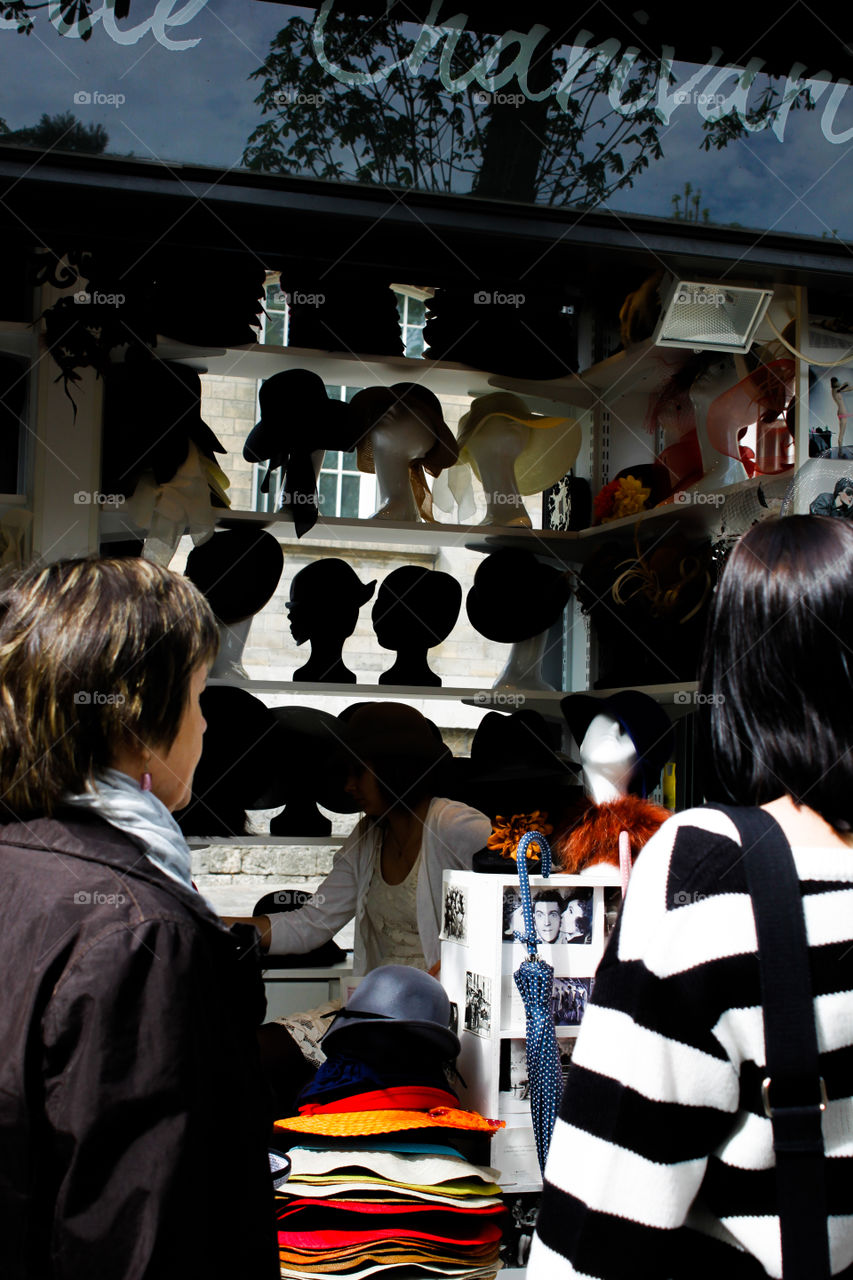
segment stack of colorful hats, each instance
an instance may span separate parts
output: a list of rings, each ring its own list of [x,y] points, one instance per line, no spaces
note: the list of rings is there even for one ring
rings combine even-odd
[[[276,1122],[277,1146],[288,1149],[293,1168],[289,1179],[277,1192],[281,1276],[364,1276],[404,1266],[408,1275],[452,1276],[464,1280],[483,1280],[496,1274],[504,1213],[496,1171],[486,1166],[489,1139],[502,1124],[461,1108],[443,1070],[459,1053],[459,1040],[449,1026],[451,1009],[445,991],[435,979],[418,970],[392,964],[370,973],[335,1019],[321,1044],[328,1058],[302,1094],[299,1115]]]

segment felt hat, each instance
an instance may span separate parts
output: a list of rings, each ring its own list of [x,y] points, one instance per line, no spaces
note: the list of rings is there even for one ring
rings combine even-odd
[[[380,783],[383,771],[382,765],[408,763],[420,780],[453,760],[450,750],[444,743],[439,728],[414,708],[402,703],[376,702],[360,704],[347,718],[340,730],[340,751],[333,765],[342,781],[354,764],[362,765],[366,760],[376,764]]]
[[[273,596],[280,579],[284,562],[283,551],[277,539],[264,529],[248,525],[217,532],[207,541],[191,551],[187,559],[185,573],[206,597],[216,617],[221,623],[235,624],[260,612]]]
[[[191,801],[176,817],[184,835],[245,835],[246,813],[258,793],[269,785],[276,754],[275,746],[278,736],[278,728],[269,708],[246,690],[232,686],[208,686],[201,695],[200,704],[207,726],[203,739],[202,754],[194,776]]]
[[[465,772],[459,789],[464,800],[493,819],[499,814],[505,817],[538,809],[550,811],[555,803],[560,807],[574,798],[577,767],[559,751],[559,726],[549,724],[539,712],[524,708],[509,714],[493,711],[483,717],[472,739],[469,769]]]
[[[520,397],[509,392],[495,392],[476,398],[467,413],[460,419],[457,441],[460,461],[468,463],[480,480],[480,474],[470,446],[479,431],[493,418],[504,418],[531,428],[527,444],[515,461],[514,469],[517,488],[522,495],[542,492],[564,476],[574,464],[580,449],[582,434],[579,422],[571,417],[546,417],[532,414]]]
[[[338,557],[329,557],[311,562],[296,573],[291,583],[290,598],[286,605],[288,609],[318,596],[325,597],[331,604],[342,598],[347,604],[352,603],[360,608],[371,598],[376,588],[376,582],[363,583],[349,563]]]
[[[601,698],[585,694],[571,694],[561,700],[561,709],[576,743],[579,748],[592,720],[598,715],[607,715],[618,721],[630,737],[637,752],[638,759],[631,785],[632,790],[646,796],[657,786],[663,766],[670,759],[674,746],[674,733],[668,714],[652,697],[637,690],[629,689]]]
[[[187,459],[190,441],[208,458],[227,451],[201,416],[201,386],[199,373],[184,365],[152,358],[117,364],[111,367],[105,379],[102,467],[102,484],[105,491],[131,497],[142,472],[152,471],[157,485],[168,483]]]
[[[358,417],[361,429],[357,452],[359,469],[371,473],[374,469],[369,432],[381,420],[396,422],[414,419],[428,429],[434,440],[419,462],[430,475],[437,476],[445,468],[453,465],[459,456],[456,442],[444,419],[440,401],[432,392],[418,383],[402,382],[386,387],[370,387],[357,392],[350,403],[353,411]]]
[[[442,642],[449,634],[458,618],[462,600],[462,589],[457,579],[451,574],[415,565],[403,565],[389,573],[379,586],[371,617],[379,644],[387,648],[396,648],[395,637],[401,631],[412,631],[432,647]]]
[[[553,564],[543,564],[532,551],[505,549],[490,554],[479,564],[466,599],[466,612],[472,626],[481,634],[493,641],[512,644],[542,633],[558,620],[570,599],[570,588],[565,571]]]
[[[459,1038],[450,1030],[451,1008],[447,994],[439,981],[421,970],[402,965],[387,965],[373,970],[361,981],[345,1007],[336,1016],[321,1042],[324,1053],[346,1052],[362,1040],[393,1037],[395,1030],[401,1030],[408,1035],[416,1034],[425,1051],[436,1051],[446,1058],[456,1058],[460,1050]]]
[[[284,491],[280,509],[292,511],[298,537],[316,523],[318,508],[315,473],[311,455],[315,450],[328,449],[348,452],[354,448],[358,436],[357,423],[349,404],[344,401],[330,399],[320,376],[304,368],[280,371],[263,382],[259,392],[261,418],[247,437],[242,454],[247,461],[259,463],[269,461],[269,467],[261,485],[261,492],[268,492],[271,473],[278,468],[284,469]]]
[[[251,809],[273,809],[295,800],[307,799],[335,812],[352,813],[357,812],[357,805],[335,783],[330,774],[331,761],[339,756],[341,745],[341,724],[339,718],[322,709],[298,706],[272,708],[272,716],[279,728],[272,780],[268,788],[257,795]],[[271,834],[324,834],[331,830],[331,824],[322,832],[295,831],[272,819]]]

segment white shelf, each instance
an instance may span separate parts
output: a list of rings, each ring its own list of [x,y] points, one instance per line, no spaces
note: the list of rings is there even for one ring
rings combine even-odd
[[[455,547],[478,551],[484,554],[501,549],[525,549],[542,556],[570,563],[576,559],[579,533],[494,526],[474,526],[434,523],[388,521],[380,519],[321,518],[299,544],[307,546],[319,541],[369,543],[396,547],[411,542],[417,551],[419,542],[434,547]],[[263,528],[274,528],[278,536],[296,538],[292,519],[284,513],[223,509],[215,508],[219,528],[234,528],[251,524]],[[101,511],[101,538],[111,541],[137,540],[144,537],[146,531],[126,518],[120,506],[105,504]]]
[[[438,394],[461,396],[477,396],[494,390],[488,374],[463,364],[395,355],[369,355],[257,344],[205,351],[191,351],[187,354],[174,354],[179,345],[165,339],[158,339],[157,355],[185,363],[201,372],[222,376],[264,379],[286,369],[307,369],[318,374],[327,385],[368,386],[388,386],[401,381],[418,382]]]

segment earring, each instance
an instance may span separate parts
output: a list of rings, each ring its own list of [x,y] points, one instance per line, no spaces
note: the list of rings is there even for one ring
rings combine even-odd
[[[152,781],[150,772],[147,771],[142,773],[140,780],[140,789],[145,792],[150,792],[152,789]]]

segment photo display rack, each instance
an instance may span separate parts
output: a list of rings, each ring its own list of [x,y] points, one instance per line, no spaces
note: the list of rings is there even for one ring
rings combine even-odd
[[[461,1079],[454,1082],[463,1106],[506,1123],[493,1137],[490,1161],[500,1172],[500,1182],[505,1191],[533,1191],[541,1187],[530,1110],[526,1055],[526,1012],[512,975],[527,956],[527,948],[512,935],[524,931],[518,876],[446,870],[443,880],[441,947],[441,981],[449,997],[461,1046],[458,1068]],[[579,875],[529,876],[539,956],[554,968],[553,1010],[558,1043],[566,1072],[595,975],[622,901],[619,868],[604,864]]]

